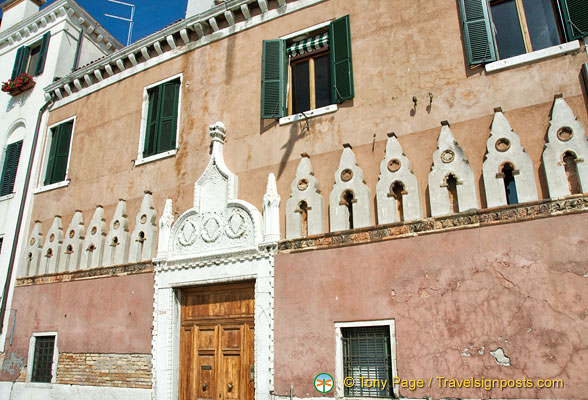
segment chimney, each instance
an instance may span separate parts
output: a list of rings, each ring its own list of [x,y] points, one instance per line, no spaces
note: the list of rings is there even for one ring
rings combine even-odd
[[[192,16],[200,14],[210,9],[216,5],[225,2],[222,0],[188,0],[187,6],[186,15],[185,14],[186,19]]]
[[[46,3],[46,0],[6,0],[0,4],[1,9],[3,14],[2,19],[2,23],[0,26],[0,33],[5,31],[22,21],[39,12],[40,7]]]

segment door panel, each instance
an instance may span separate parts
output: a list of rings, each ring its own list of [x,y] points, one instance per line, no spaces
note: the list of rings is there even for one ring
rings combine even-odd
[[[254,357],[253,349],[254,331],[254,282],[231,285],[197,288],[184,290],[182,294],[182,325],[180,333],[180,386],[179,390],[180,400],[254,400],[254,380],[251,375]]]

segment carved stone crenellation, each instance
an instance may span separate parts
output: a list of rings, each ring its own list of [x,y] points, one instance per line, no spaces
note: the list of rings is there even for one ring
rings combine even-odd
[[[303,154],[296,171],[296,176],[291,185],[291,193],[289,198],[286,203],[286,238],[293,238],[324,233],[325,232],[324,221],[324,216],[325,208],[324,199],[318,188],[318,181],[314,175],[310,159],[307,154]]]
[[[64,236],[61,220],[61,216],[57,215],[54,219],[51,227],[47,235],[43,248],[42,248],[38,273],[42,275],[56,271],[60,262],[61,250],[61,246]]]
[[[35,221],[34,226],[31,232],[25,248],[25,252],[20,269],[20,276],[26,276],[37,275],[39,272],[39,267],[41,254],[41,250],[43,246],[43,241],[42,226],[40,221]]]
[[[65,238],[62,247],[62,251],[59,264],[58,272],[64,272],[77,270],[79,268],[83,251],[84,230],[83,216],[81,210],[76,210],[72,219],[65,233]]]
[[[115,265],[127,263],[130,243],[129,224],[126,208],[126,201],[122,199],[119,199],[114,216],[110,224],[110,228],[105,241],[103,261],[102,265]]]
[[[106,232],[106,222],[104,216],[104,210],[102,206],[98,205],[91,221],[89,225],[83,245],[82,259],[80,265],[80,269],[95,268],[103,265],[103,254]]]
[[[154,206],[152,193],[146,190],[141,205],[136,217],[135,227],[131,235],[128,261],[131,263],[142,261],[150,260],[155,256],[157,233],[156,218],[157,214]]]

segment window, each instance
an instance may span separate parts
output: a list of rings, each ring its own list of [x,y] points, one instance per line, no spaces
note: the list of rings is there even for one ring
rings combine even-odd
[[[322,26],[295,34],[293,37],[264,41],[262,52],[262,76],[261,117],[265,119],[273,119],[304,112],[339,103],[354,97],[349,15]]]
[[[337,397],[395,398],[399,396],[398,387],[392,385],[393,376],[397,376],[396,371],[394,320],[386,320],[383,321],[340,323],[335,324],[336,332],[338,337],[337,350]],[[355,384],[349,386],[340,384],[348,377],[353,378]],[[370,380],[372,384],[361,383],[362,378]],[[386,380],[386,385],[380,384]]]
[[[0,237],[0,254],[2,253],[3,239],[3,237]]]
[[[143,153],[143,157],[147,157],[175,149],[176,145],[179,92],[181,82],[178,78],[173,80],[163,83],[151,88],[147,89],[148,103],[147,120]]]
[[[47,32],[42,38],[41,40],[29,46],[23,46],[18,49],[15,62],[12,73],[11,78],[13,80],[20,75],[25,72],[32,76],[40,75],[44,69],[50,37],[50,32]]]
[[[4,196],[12,193],[14,187],[20,155],[23,141],[21,140],[7,145],[2,171],[2,174],[0,178],[0,196]]]
[[[469,65],[473,65],[491,62],[550,47],[588,35],[588,9],[585,5],[585,0],[490,0],[459,0],[460,12],[462,17],[464,38]]]
[[[55,382],[55,376],[58,358],[56,344],[57,337],[55,332],[49,333],[35,333],[31,338],[29,346],[29,351],[27,373],[27,381],[41,383],[50,383]]]
[[[64,181],[66,178],[69,156],[71,139],[72,135],[74,120],[69,120],[50,129],[50,138],[49,151],[47,161],[47,167],[45,175],[44,184],[45,186]]]

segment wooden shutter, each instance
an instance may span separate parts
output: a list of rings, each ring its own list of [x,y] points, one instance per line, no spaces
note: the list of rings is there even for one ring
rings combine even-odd
[[[354,97],[353,73],[352,68],[352,58],[350,34],[350,26],[349,15],[348,15],[331,22],[329,32],[329,44],[331,51],[331,71],[332,93],[332,99],[333,103],[339,103]]]
[[[179,79],[161,84],[160,96],[159,125],[159,132],[156,151],[158,153],[167,151],[175,148],[175,144],[177,128],[177,120],[179,96],[179,90],[180,82]]]
[[[17,52],[16,57],[11,76],[11,80],[13,80],[25,71],[27,60],[28,62],[28,57],[30,53],[30,49],[25,46],[18,48]]]
[[[35,68],[35,76],[39,75],[43,72],[45,64],[50,38],[51,34],[48,31],[43,37],[41,42],[40,51],[40,52],[37,64]]]
[[[285,41],[279,40],[267,40],[263,41],[262,56],[262,81],[261,104],[261,118],[266,119],[275,119],[287,115],[286,87],[287,79],[287,61]]]
[[[18,142],[12,143],[7,146],[6,151],[4,163],[2,172],[2,176],[0,180],[0,196],[3,196],[12,193],[17,173],[17,170],[23,142],[19,140]]]
[[[159,97],[160,87],[158,86],[148,91],[149,98],[147,124],[144,149],[143,156],[146,157],[151,155],[155,153],[156,145],[156,141],[158,133],[158,123]]]
[[[458,1],[462,23],[465,47],[469,65],[476,65],[496,61],[496,53],[493,33],[490,21],[489,9],[487,0],[460,0]]]
[[[566,34],[568,41],[582,38],[588,35],[588,4],[586,4],[586,0],[560,0],[560,8],[562,12],[562,17],[564,22]]]
[[[64,181],[66,175],[70,144],[73,121],[72,121],[59,125],[53,132],[53,136],[51,142],[50,152],[49,156],[47,172],[45,180],[45,185],[53,184],[54,183]]]

